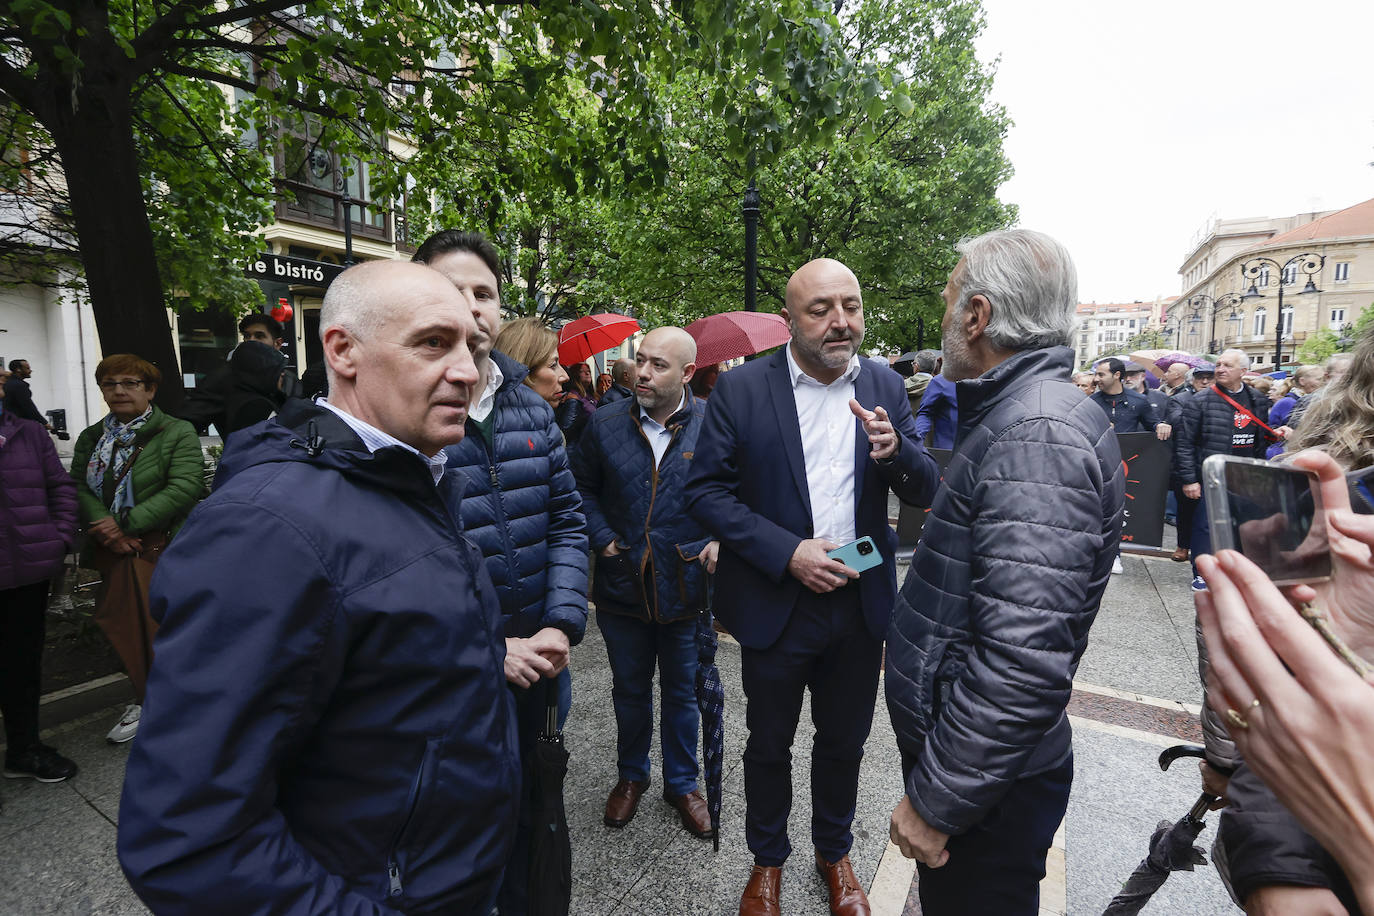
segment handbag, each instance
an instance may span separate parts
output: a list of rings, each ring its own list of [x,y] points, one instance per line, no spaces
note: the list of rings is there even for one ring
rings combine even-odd
[[[153,530],[140,535],[143,548],[138,554],[126,555],[118,554],[100,544],[93,544],[93,565],[102,575],[102,583],[96,597],[93,618],[109,640],[124,664],[138,702],[143,702],[147,678],[153,659],[153,639],[158,628],[149,611],[149,587],[157,559],[168,542],[167,530]],[[141,445],[121,470],[114,483],[116,489],[143,450]]]

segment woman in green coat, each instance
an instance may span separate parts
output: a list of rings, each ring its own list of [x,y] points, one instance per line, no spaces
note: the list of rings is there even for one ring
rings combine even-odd
[[[135,576],[136,588],[110,587],[122,560],[134,556],[151,564],[204,493],[202,452],[196,431],[188,422],[168,416],[151,403],[161,378],[159,369],[133,354],[117,354],[105,358],[96,366],[95,377],[111,413],[83,431],[76,442],[71,470],[78,487],[80,517],[91,546],[85,559],[106,575],[97,599],[96,618],[111,637],[118,628],[137,633],[137,638],[112,638],[127,667],[137,697],[107,736],[111,742],[126,742],[136,735],[151,652],[151,623],[146,616],[148,575]]]

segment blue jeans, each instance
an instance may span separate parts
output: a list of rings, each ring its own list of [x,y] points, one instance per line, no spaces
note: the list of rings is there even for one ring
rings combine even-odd
[[[664,624],[597,610],[596,619],[605,641],[613,679],[612,696],[617,725],[618,771],[621,779],[643,782],[649,781],[653,709],[652,677],[657,663],[661,696],[660,737],[663,760],[665,792],[675,796],[697,791],[699,713],[695,698],[695,675],[697,660],[695,617]]]

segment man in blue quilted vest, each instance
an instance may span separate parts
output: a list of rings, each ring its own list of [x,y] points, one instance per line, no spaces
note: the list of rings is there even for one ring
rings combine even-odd
[[[582,640],[587,616],[587,544],[580,502],[559,428],[547,402],[523,382],[528,368],[492,348],[501,328],[501,293],[499,260],[494,246],[479,234],[444,229],[428,238],[412,257],[448,277],[469,305],[477,329],[470,342],[479,377],[462,441],[446,448],[447,469],[464,479],[461,517],[464,534],[479,547],[499,598],[505,626],[505,676],[515,701],[523,780],[519,826],[497,903],[500,916],[522,916],[528,909],[533,750],[551,702],[558,702],[560,727],[570,707],[569,648]]]
[[[904,770],[904,795],[891,817],[891,837],[905,855],[918,861],[921,912],[929,915],[978,913],[1035,916],[1048,848],[1067,808],[1073,766],[1070,724],[1065,713],[1075,672],[1112,569],[1123,517],[1124,477],[1117,441],[1107,414],[1071,382],[1077,285],[1074,264],[1062,245],[1040,232],[1013,230],[990,233],[959,244],[961,258],[943,291],[943,374],[955,383],[959,421],[956,446],[896,603],[888,636],[885,691]]]
[[[573,452],[572,465],[583,500],[589,539],[597,560],[592,592],[597,621],[604,637],[613,678],[612,700],[616,717],[618,781],[607,800],[604,824],[622,829],[634,818],[641,797],[649,785],[649,750],[652,733],[653,675],[656,665],[660,673],[660,738],[663,760],[663,797],[678,813],[685,829],[699,838],[712,836],[707,806],[698,786],[695,619],[706,601],[707,568],[714,566],[717,544],[686,512],[683,491],[705,408],[686,386],[695,369],[696,343],[680,328],[662,327],[647,333],[637,351],[634,396],[597,409]]]

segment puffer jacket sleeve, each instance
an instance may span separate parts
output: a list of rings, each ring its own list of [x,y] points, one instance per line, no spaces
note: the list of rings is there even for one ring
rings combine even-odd
[[[1183,406],[1181,418],[1183,427],[1175,452],[1175,460],[1176,476],[1183,485],[1199,483],[1198,453],[1204,419],[1202,408],[1205,396],[1200,394],[1188,398]]]
[[[47,491],[49,516],[69,551],[74,544],[78,522],[77,489],[74,481],[62,464],[52,440],[46,434],[39,437],[42,451],[42,468]]]
[[[546,446],[549,456],[549,523],[546,592],[544,612],[540,622],[543,627],[555,627],[566,632],[572,645],[578,644],[584,635],[588,613],[587,602],[587,559],[588,541],[582,505],[561,432],[556,422],[550,422],[545,430]]]
[[[166,439],[159,446],[169,454],[167,477],[158,491],[129,509],[126,517],[120,520],[120,528],[129,534],[136,535],[168,526],[172,523],[187,516],[204,494],[204,464],[198,436],[189,422],[168,417],[167,425],[158,436]]]
[[[600,440],[599,424],[593,422],[571,451],[571,467],[581,499],[587,534],[591,550],[598,553],[615,540],[619,536],[611,527],[601,507],[599,494],[604,483],[605,459]]]
[[[151,611],[161,624],[139,735],[128,761],[119,816],[118,855],[131,886],[153,912],[166,916],[219,913],[381,914],[388,911],[349,890],[341,878],[329,873],[293,836],[275,800],[282,788],[277,776],[302,747],[340,676],[348,641],[338,594],[309,534],[262,505],[227,500],[205,508],[190,520],[158,565],[151,590]],[[273,567],[290,575],[243,575],[262,566],[262,544],[273,544]]]
[[[971,644],[964,670],[950,684],[936,684],[944,700],[929,735],[908,774],[907,795],[926,822],[944,832],[957,835],[980,823],[1018,777],[1044,736],[1062,718],[1070,696],[1077,647],[1083,643],[1096,611],[1086,599],[1094,576],[1094,562],[1113,535],[1104,531],[1105,482],[1093,444],[1067,421],[1035,417],[1012,426],[991,444],[979,468],[970,510],[976,521],[972,540],[969,609]]]
[[[83,431],[79,436],[74,447],[70,473],[77,486],[77,501],[81,523],[88,525],[112,514],[91,489],[86,479],[87,468],[100,435],[100,424],[98,423]]]

